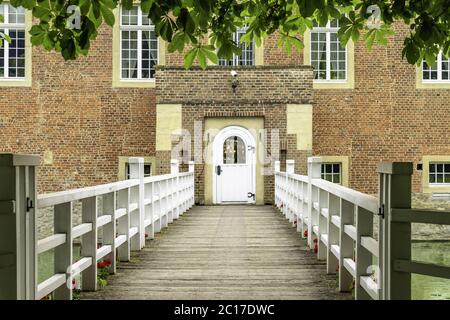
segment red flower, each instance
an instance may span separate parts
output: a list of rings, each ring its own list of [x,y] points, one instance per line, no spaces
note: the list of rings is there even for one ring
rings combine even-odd
[[[318,252],[318,246],[316,242],[314,248],[314,253],[317,254]]]
[[[146,233],[145,234],[145,238],[148,238],[149,235]]]
[[[110,266],[111,264],[112,263],[108,260],[104,260],[97,263],[97,268],[106,268]]]
[[[308,230],[304,230],[304,234],[303,235],[305,238],[308,237]]]
[[[319,242],[318,241],[318,239],[316,238],[312,241],[315,243]]]

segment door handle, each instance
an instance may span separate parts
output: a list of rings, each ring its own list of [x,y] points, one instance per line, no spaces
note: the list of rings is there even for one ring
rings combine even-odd
[[[217,165],[216,168],[216,174],[219,176],[221,174],[222,170],[220,165]]]

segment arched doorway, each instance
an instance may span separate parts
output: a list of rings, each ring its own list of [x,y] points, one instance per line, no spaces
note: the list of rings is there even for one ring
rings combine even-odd
[[[217,134],[214,140],[213,145],[213,201],[215,204],[238,203],[255,203],[256,199],[255,196],[256,156],[256,146],[255,139],[251,133],[245,128],[237,126],[231,126],[223,129]]]

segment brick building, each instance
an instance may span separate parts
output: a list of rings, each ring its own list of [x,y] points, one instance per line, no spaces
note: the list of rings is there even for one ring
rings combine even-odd
[[[31,48],[27,31],[31,25],[30,12],[14,11],[7,4],[0,4],[1,11],[8,17],[0,26],[13,40],[4,50],[0,48],[0,152],[39,154],[42,158],[39,173],[39,193],[48,192],[109,182],[127,178],[126,159],[131,156],[144,156],[148,175],[168,172],[168,161],[176,153],[182,160],[196,159],[197,202],[201,203],[240,201],[271,203],[273,195],[273,160],[295,159],[297,172],[306,173],[306,156],[322,156],[327,165],[322,165],[324,178],[370,194],[376,192],[378,181],[375,165],[382,160],[415,162],[414,193],[450,193],[450,61],[440,55],[435,66],[415,68],[401,58],[404,35],[409,31],[401,25],[396,26],[397,32],[387,46],[367,50],[362,41],[341,48],[336,37],[337,25],[333,23],[306,33],[304,53],[290,55],[277,48],[277,35],[270,36],[258,49],[252,44],[238,57],[201,70],[196,67],[187,71],[182,68],[182,55],[166,53],[166,43],[155,37],[153,27],[137,8],[131,12],[116,10],[116,27],[103,26],[87,57],[67,62],[57,53],[50,53],[41,48]],[[231,75],[232,70],[237,71],[237,78]]]

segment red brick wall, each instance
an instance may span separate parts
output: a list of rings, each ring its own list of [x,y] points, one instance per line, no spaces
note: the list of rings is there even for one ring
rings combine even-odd
[[[390,42],[388,47],[375,47],[371,52],[366,49],[363,42],[358,42],[355,47],[355,90],[315,90],[314,95],[315,102],[313,114],[313,149],[315,155],[350,155],[350,186],[364,192],[377,193],[378,181],[376,170],[378,161],[420,161],[423,155],[450,155],[450,149],[450,93],[450,89],[426,90],[416,90],[416,69],[401,58],[403,40],[408,31],[403,25],[396,25],[397,34]],[[413,177],[413,192],[421,192],[421,173],[415,171]]]
[[[54,156],[54,165],[42,165],[40,169],[39,192],[52,191],[116,180],[118,167],[117,156],[155,156],[155,138],[156,98],[154,89],[112,89],[112,29],[103,26],[97,40],[93,42],[89,57],[83,57],[74,62],[64,62],[58,53],[47,53],[41,49],[33,48],[33,86],[29,88],[0,88],[0,152],[17,152],[43,155],[46,149],[52,151]],[[376,165],[380,160],[419,161],[423,155],[450,154],[450,90],[416,90],[416,69],[400,58],[404,35],[409,31],[398,25],[398,33],[387,48],[374,48],[370,53],[360,41],[355,48],[355,90],[314,90],[313,120],[314,124],[313,151],[315,155],[346,155],[350,157],[350,186],[365,192],[375,192],[377,185]],[[277,34],[265,41],[264,57],[266,65],[276,65],[303,64],[302,54],[295,53],[290,56],[277,48]],[[212,88],[231,98],[229,84],[203,82],[202,94],[208,97],[208,88]],[[182,54],[167,54],[166,60],[168,65],[182,65]],[[292,138],[286,137],[287,157],[296,157]],[[279,99],[284,93],[283,83],[277,92],[260,91],[261,96],[273,95]],[[414,172],[414,191],[420,191],[421,173]],[[284,110],[273,109],[272,121],[277,122]],[[252,88],[245,89],[245,81],[238,89],[238,95],[252,92]],[[244,102],[244,95],[237,100],[230,99],[230,103]],[[194,71],[192,78],[202,82],[202,76],[196,76]],[[259,105],[254,105],[253,111],[261,110]],[[304,168],[297,164],[298,169],[304,172]],[[285,126],[281,120],[279,126]]]
[[[39,193],[98,184],[117,180],[118,168],[118,156],[154,156],[156,110],[154,89],[112,89],[112,29],[102,26],[98,39],[94,41],[88,57],[84,57],[72,62],[65,62],[59,54],[47,52],[40,48],[33,48],[32,88],[0,88],[0,152],[13,152],[43,155],[46,149],[53,152],[54,161],[52,165],[41,165],[39,171]]]

